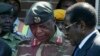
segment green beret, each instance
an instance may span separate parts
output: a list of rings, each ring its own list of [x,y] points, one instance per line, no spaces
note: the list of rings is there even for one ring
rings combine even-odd
[[[0,3],[0,14],[7,13],[9,11],[10,12],[13,7],[9,4],[5,3]]]
[[[32,5],[32,6],[29,10],[26,15],[25,22],[27,24],[41,23],[42,23],[50,19],[54,19],[53,12],[53,7],[52,6],[49,2],[41,1],[39,2],[38,2]]]

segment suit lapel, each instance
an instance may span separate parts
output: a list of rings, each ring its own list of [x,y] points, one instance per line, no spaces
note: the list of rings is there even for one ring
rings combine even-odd
[[[79,56],[83,56],[86,55],[89,49],[93,43],[93,41],[97,34],[95,32],[87,41],[80,50],[78,54]]]

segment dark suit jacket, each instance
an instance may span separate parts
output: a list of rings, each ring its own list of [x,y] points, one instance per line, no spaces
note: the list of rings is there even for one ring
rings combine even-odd
[[[12,52],[11,48],[1,39],[0,40],[0,56],[11,56]]]
[[[100,33],[98,31],[92,35],[87,41],[82,48],[77,51],[76,55],[75,54],[76,51],[74,49],[73,55],[71,56],[100,56]]]

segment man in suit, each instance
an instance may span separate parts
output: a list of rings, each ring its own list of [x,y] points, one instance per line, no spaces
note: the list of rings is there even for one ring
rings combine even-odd
[[[74,47],[76,44],[76,47],[74,51],[72,56],[100,56],[100,34],[96,28],[97,21],[95,9],[89,4],[84,2],[79,2],[81,3],[77,3],[68,8],[67,11],[64,21],[64,27],[67,33],[68,38],[71,42],[71,43]]]

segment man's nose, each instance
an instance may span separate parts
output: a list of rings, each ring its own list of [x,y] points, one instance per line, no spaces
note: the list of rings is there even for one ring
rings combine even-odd
[[[38,26],[37,29],[37,33],[41,33],[42,31],[41,27]]]
[[[10,19],[6,19],[6,22],[10,22],[11,20]]]
[[[10,22],[12,20],[8,15],[5,19],[6,22]]]

